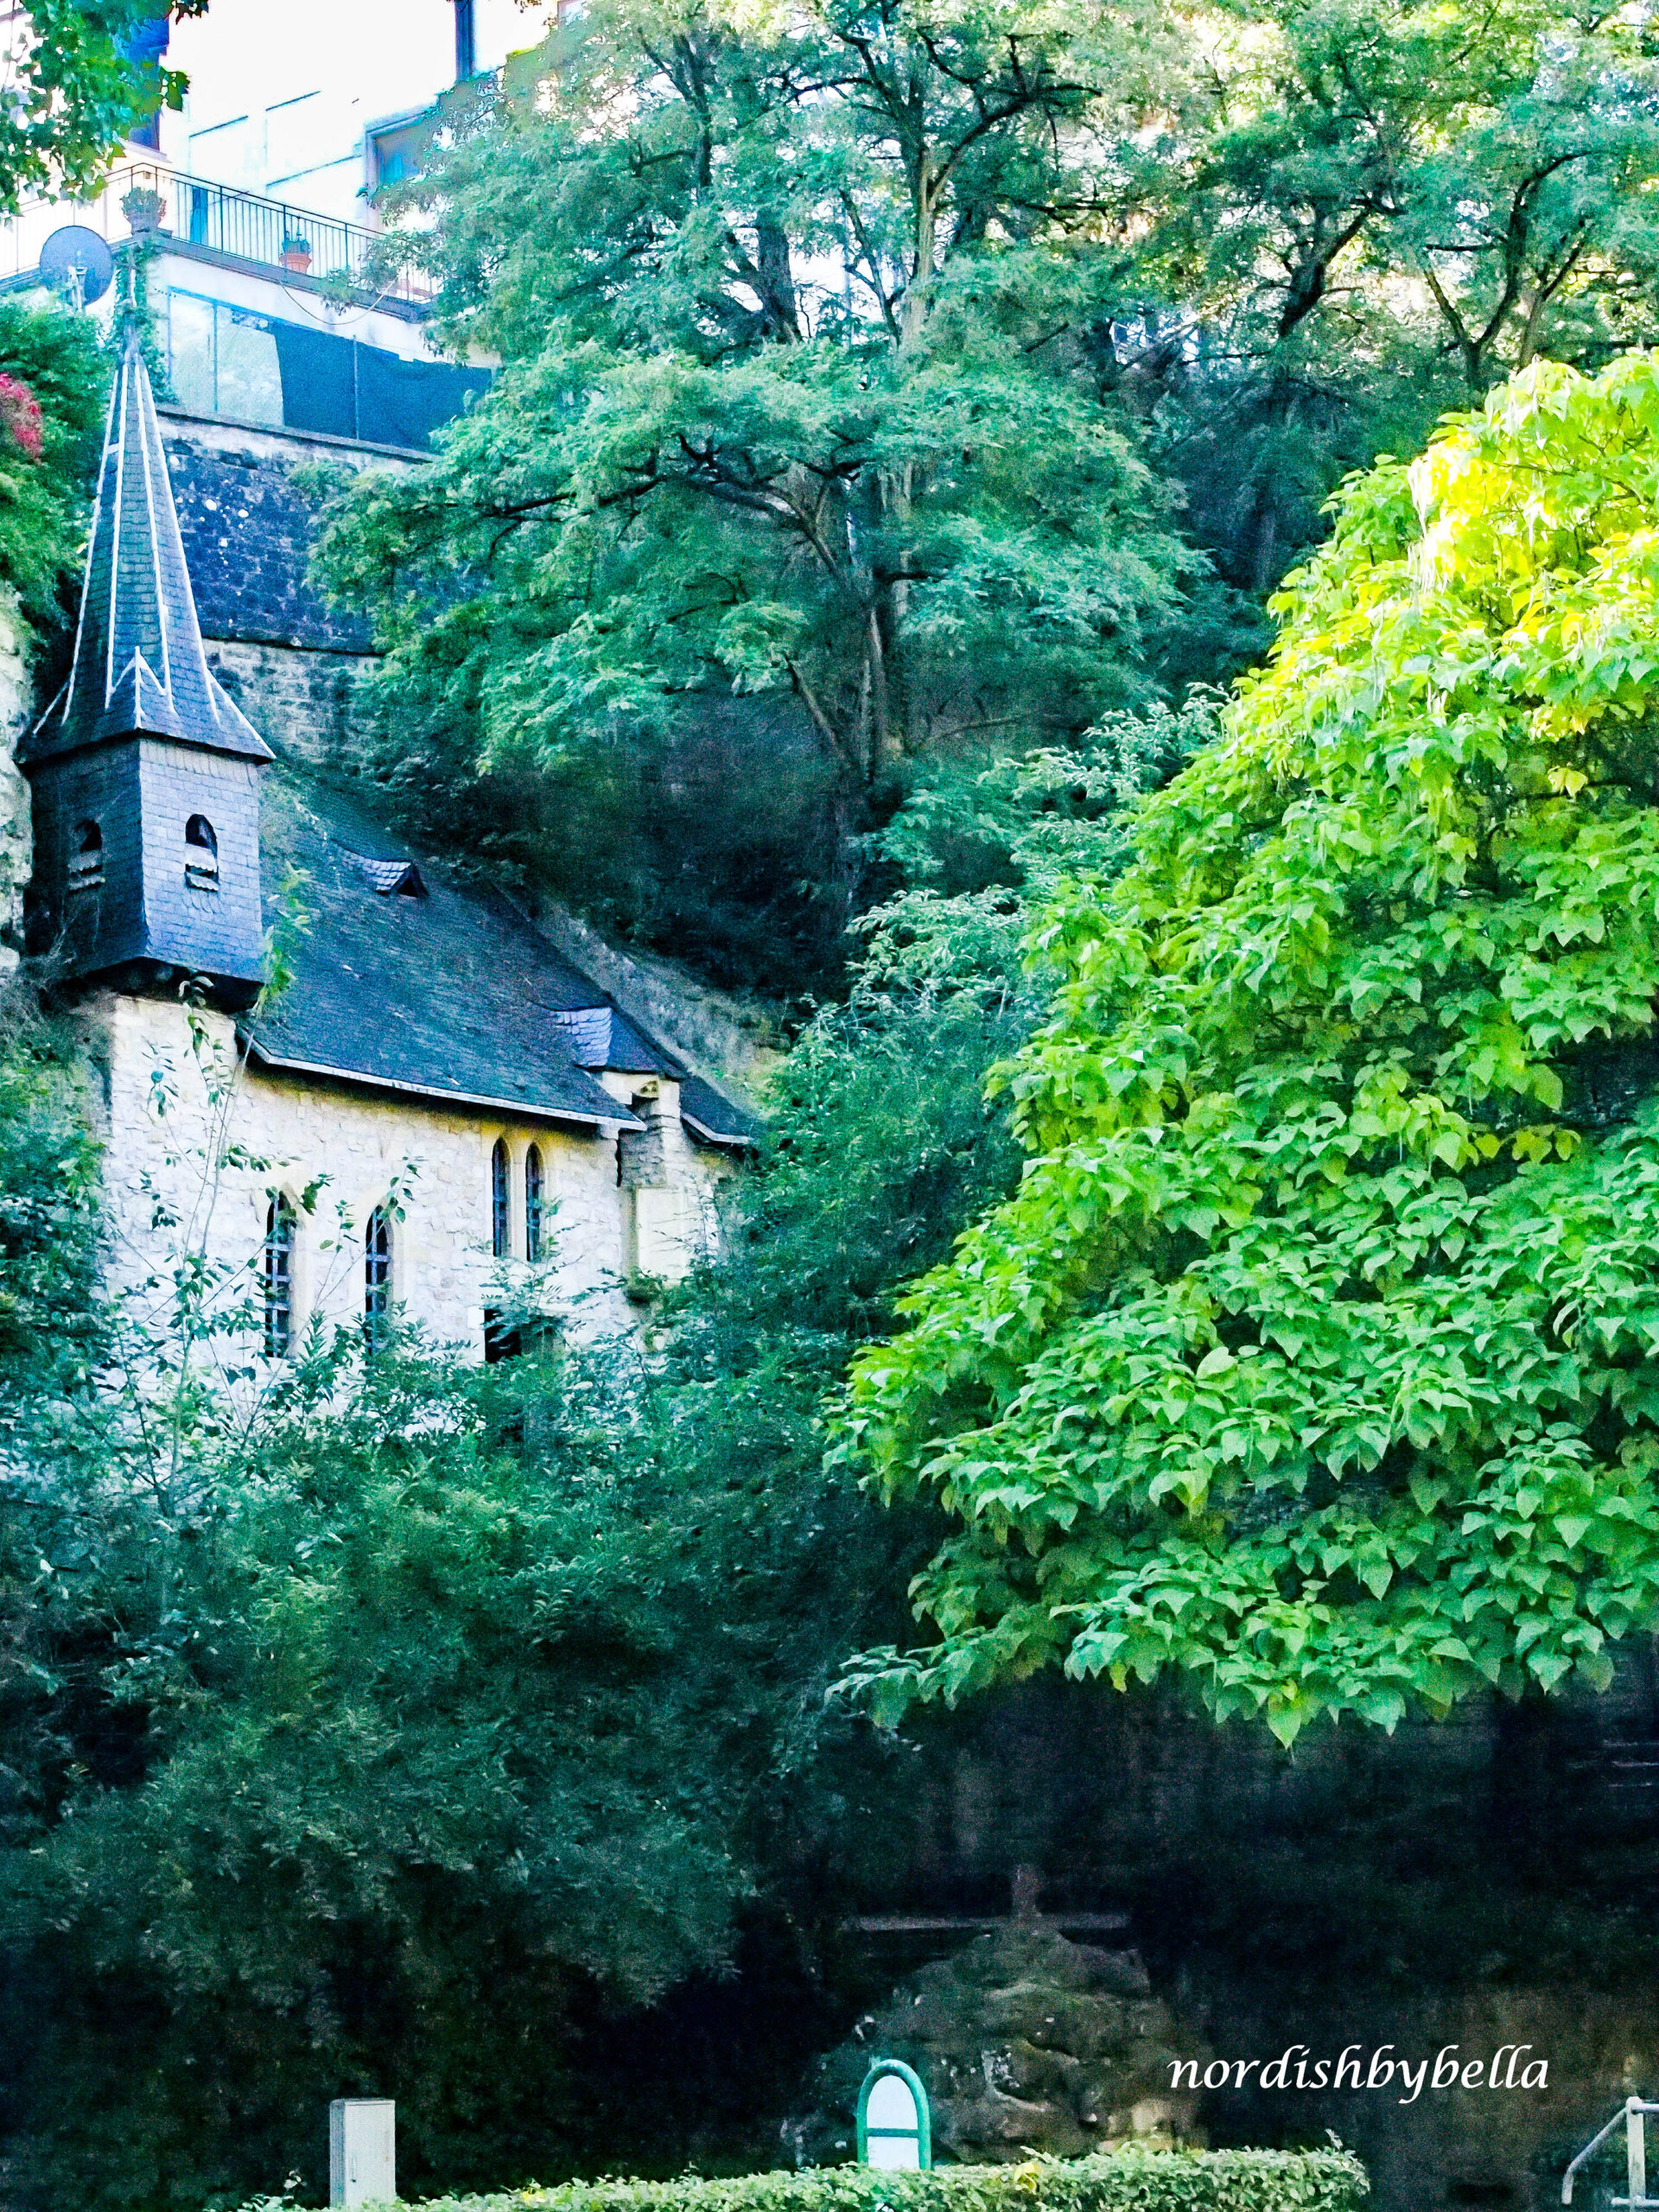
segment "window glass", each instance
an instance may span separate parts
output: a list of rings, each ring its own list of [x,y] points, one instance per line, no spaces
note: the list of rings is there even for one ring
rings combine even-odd
[[[498,1140],[493,1150],[491,1166],[491,1211],[493,1253],[496,1258],[505,1258],[510,1253],[510,1165],[508,1151],[504,1141]]]
[[[265,189],[278,191],[297,175],[323,164],[333,149],[334,119],[320,89],[290,97],[267,108],[265,115]]]
[[[294,1207],[285,1196],[277,1195],[268,1211],[263,1259],[264,1347],[265,1357],[274,1360],[287,1357],[291,1348],[293,1314],[293,1260],[296,1226]]]
[[[179,405],[191,413],[211,415],[216,411],[215,316],[213,302],[175,289],[168,293],[168,376]]]
[[[412,123],[398,125],[371,136],[376,186],[387,187],[404,182],[429,164],[435,147],[435,136],[431,116],[424,115]]]
[[[276,341],[266,318],[251,310],[232,307],[174,288],[167,295],[168,374],[180,406],[193,413],[223,416],[256,424],[282,427],[283,415]],[[210,205],[204,195],[201,203],[205,225]]]
[[[538,1147],[532,1145],[527,1150],[525,1160],[525,1237],[527,1259],[535,1262],[542,1258],[544,1208],[544,1179],[542,1157]]]
[[[215,413],[252,423],[280,427],[283,421],[282,390],[276,339],[263,316],[221,305],[218,308],[218,385]]]
[[[392,1304],[392,1259],[391,1223],[386,1209],[378,1206],[370,1216],[365,1236],[364,1336],[366,1349],[372,1354],[384,1347],[390,1333]]]

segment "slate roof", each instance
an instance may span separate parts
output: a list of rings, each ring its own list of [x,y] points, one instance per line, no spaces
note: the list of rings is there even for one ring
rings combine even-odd
[[[577,1062],[587,1068],[679,1077],[682,1065],[649,1039],[613,1006],[606,1001],[557,1016]],[[588,990],[598,995],[592,984]]]
[[[432,866],[423,868],[348,799],[279,767],[265,775],[261,832],[267,925],[277,931],[293,976],[286,991],[243,1025],[254,1058],[264,1065],[596,1127],[639,1128],[629,1109],[594,1079],[596,1071],[661,1076],[678,1083],[681,1117],[696,1137],[722,1147],[745,1147],[757,1141],[763,1124],[658,1043],[536,931],[509,901],[486,890],[452,887]],[[296,876],[298,923],[286,918],[283,884]]]
[[[756,1144],[765,1128],[760,1118],[731,1100],[703,1078],[688,1071],[680,1077],[680,1105],[682,1119],[694,1134],[711,1142],[734,1146]]]
[[[147,368],[135,322],[129,327],[107,419],[73,664],[68,680],[17,750],[25,765],[136,734],[173,739],[258,762],[270,759],[270,750],[221,688],[207,664]]]
[[[293,980],[270,1007],[244,1025],[254,1059],[267,1065],[594,1127],[639,1127],[634,1118],[574,1058],[562,1017],[575,1004],[600,995],[504,900],[454,890],[428,870],[423,880],[368,822],[331,798],[273,773],[267,777],[262,830],[267,920],[280,931]],[[282,886],[290,869],[298,874],[299,926],[284,922]],[[413,873],[421,889],[389,887]]]

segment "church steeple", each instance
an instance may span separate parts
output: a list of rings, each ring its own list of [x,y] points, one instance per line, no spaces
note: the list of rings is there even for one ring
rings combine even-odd
[[[272,758],[267,747],[219,686],[207,662],[149,380],[136,324],[130,324],[110,405],[71,676],[19,750],[23,765],[128,735],[146,734],[260,761]]]
[[[174,987],[182,975],[207,978],[232,1003],[251,998],[263,976],[259,872],[259,769],[273,755],[218,682],[207,661],[147,369],[136,323],[128,327],[108,415],[71,675],[18,750],[34,789],[36,853],[35,941],[68,977],[103,976],[130,988]]]

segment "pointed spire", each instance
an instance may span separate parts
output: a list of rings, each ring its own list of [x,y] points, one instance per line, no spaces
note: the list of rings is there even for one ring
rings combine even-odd
[[[153,735],[245,758],[269,760],[270,751],[219,684],[207,662],[137,318],[130,318],[110,404],[71,676],[18,751],[25,765],[131,734]]]

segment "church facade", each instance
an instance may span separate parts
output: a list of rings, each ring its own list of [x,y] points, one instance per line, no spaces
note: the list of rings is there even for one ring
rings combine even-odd
[[[30,941],[54,987],[76,1004],[97,1077],[111,1284],[157,1315],[184,1282],[207,1285],[239,1350],[276,1363],[339,1323],[380,1343],[400,1317],[474,1359],[508,1356],[538,1316],[588,1333],[626,1322],[631,1286],[681,1276],[717,1235],[717,1189],[756,1140],[758,1123],[557,951],[504,895],[458,882],[386,832],[349,794],[272,750],[215,679],[204,648],[148,376],[136,333],[129,335],[111,398],[72,671],[17,755],[31,787],[35,847]]]

